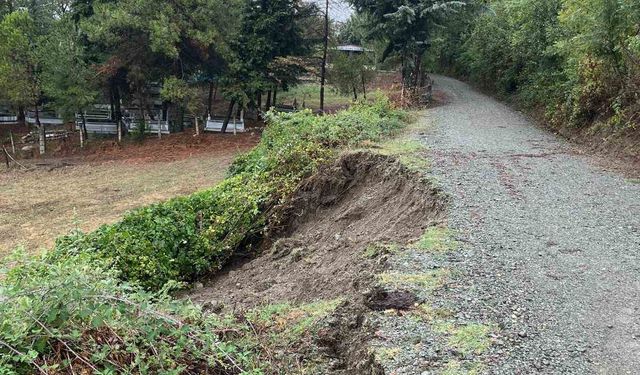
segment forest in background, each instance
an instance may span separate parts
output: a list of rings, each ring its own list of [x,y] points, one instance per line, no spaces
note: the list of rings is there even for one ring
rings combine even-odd
[[[554,128],[565,131],[569,135],[578,133],[598,135],[598,144],[603,138],[630,143],[637,142],[640,119],[640,2],[633,0],[495,0],[470,3],[458,12],[450,14],[445,27],[434,27],[427,64],[432,70],[464,78],[504,98],[511,98],[526,110],[541,113]],[[637,153],[637,145],[628,151]]]

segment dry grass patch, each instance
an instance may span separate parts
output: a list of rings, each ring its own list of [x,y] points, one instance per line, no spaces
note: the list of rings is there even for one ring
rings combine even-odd
[[[115,222],[128,210],[194,192],[213,185],[223,179],[228,166],[240,150],[228,150],[223,153],[207,154],[181,160],[152,163],[134,164],[127,160],[116,161],[95,165],[88,164],[51,170],[38,170],[27,172],[14,171],[0,173],[0,217],[0,257],[6,255],[18,246],[24,246],[30,253],[51,246],[57,237],[77,227],[85,231],[91,231],[103,224]]]

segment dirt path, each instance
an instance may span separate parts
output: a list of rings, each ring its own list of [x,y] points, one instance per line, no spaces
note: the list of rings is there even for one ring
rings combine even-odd
[[[428,111],[427,118],[436,125],[424,138],[432,153],[433,173],[451,196],[450,224],[465,245],[454,261],[464,276],[461,284],[452,288],[455,297],[470,315],[496,322],[505,334],[507,342],[494,348],[494,360],[487,369],[489,373],[638,374],[640,364],[640,184],[598,167],[587,157],[575,153],[570,145],[534,125],[513,110],[453,79],[436,77],[436,87],[446,92],[451,100],[450,104]]]

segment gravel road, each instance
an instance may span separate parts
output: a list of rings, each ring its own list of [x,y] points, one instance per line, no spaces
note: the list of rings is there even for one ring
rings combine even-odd
[[[448,223],[465,247],[453,260],[465,280],[451,290],[470,318],[490,320],[500,325],[505,340],[494,348],[487,372],[497,374],[545,373],[550,374],[640,374],[640,184],[597,166],[589,157],[576,153],[571,145],[535,125],[519,113],[460,82],[446,77],[435,77],[435,88],[445,91],[451,99],[449,104],[430,110],[426,119],[435,125],[424,137],[433,159],[433,174],[452,199]]]

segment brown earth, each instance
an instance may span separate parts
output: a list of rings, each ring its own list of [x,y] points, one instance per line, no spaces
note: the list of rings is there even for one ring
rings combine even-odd
[[[204,287],[192,291],[187,297],[195,301],[231,310],[240,310],[259,305],[286,301],[299,303],[339,298],[362,298],[362,292],[371,286],[377,272],[383,267],[384,257],[376,260],[365,257],[365,252],[369,247],[381,244],[404,243],[417,238],[430,226],[442,219],[443,201],[438,192],[421,181],[419,176],[409,171],[392,157],[361,152],[345,155],[333,164],[322,169],[300,186],[289,206],[280,208],[279,217],[283,218],[278,224],[272,223],[272,230],[262,253],[254,259],[242,260],[205,283]]]
[[[277,209],[263,244],[263,251],[253,259],[240,259],[216,276],[187,293],[185,297],[203,305],[208,311],[241,314],[251,308],[280,303],[300,304],[340,299],[344,301],[321,323],[322,327],[313,339],[328,369],[321,373],[374,375],[385,374],[367,345],[375,333],[375,327],[370,318],[370,312],[387,309],[405,310],[414,306],[415,298],[412,294],[399,290],[382,290],[377,284],[377,276],[386,266],[385,245],[408,243],[420,237],[426,228],[442,221],[445,202],[439,192],[423,181],[419,175],[410,171],[394,158],[365,152],[348,153],[302,183],[288,205]],[[303,352],[293,356],[316,356],[299,347]]]

